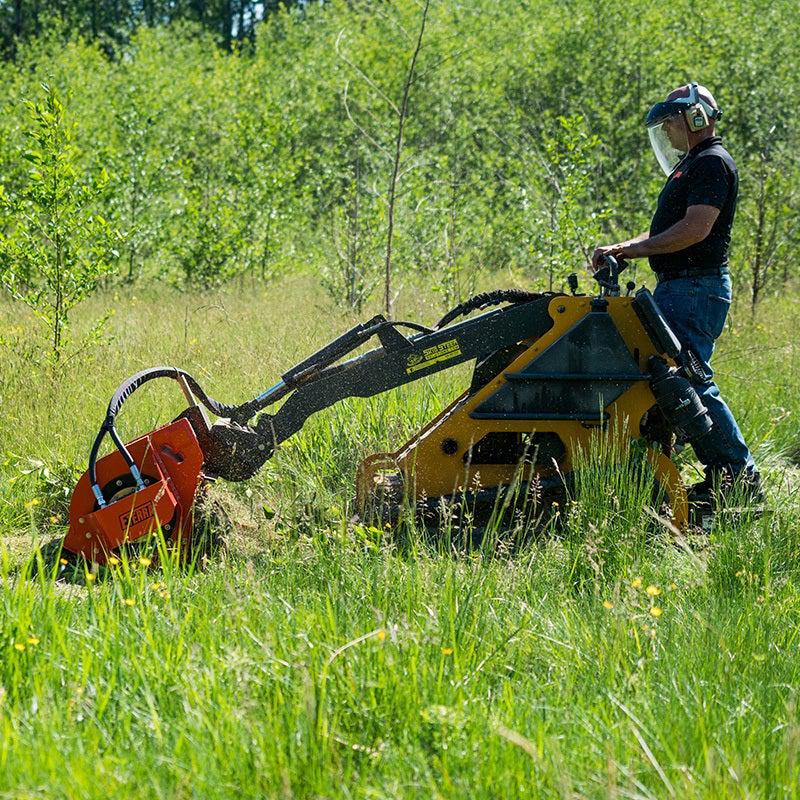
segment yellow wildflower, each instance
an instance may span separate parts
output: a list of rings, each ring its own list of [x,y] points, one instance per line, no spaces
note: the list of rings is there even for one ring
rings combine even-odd
[[[40,640],[38,637],[34,636],[29,636],[27,639],[27,644],[34,646],[39,644]]]
[[[114,556],[110,556],[107,561],[108,565],[114,566],[118,565],[120,562],[120,560]]]
[[[51,524],[56,524],[60,521],[60,517],[55,515],[51,515],[53,516],[50,516],[49,520]]]
[[[160,594],[161,598],[165,600],[169,600],[171,596],[169,592],[165,590],[164,590],[160,592]]]
[[[41,503],[41,500],[38,498],[33,498],[33,499],[25,503],[25,508],[27,509],[31,509]]]
[[[442,647],[441,650],[442,654],[446,656],[452,655],[454,651],[454,648],[450,647]]]
[[[16,643],[15,642],[14,647],[16,650],[21,652],[25,650],[25,645],[22,643]]]
[[[603,607],[608,610],[610,610],[614,608],[614,607],[613,603],[608,600],[603,601]]]
[[[59,563],[63,566],[67,566],[69,564],[68,563],[67,559],[63,558],[63,557],[59,559]]]
[[[674,590],[677,589],[677,584],[673,582],[669,585],[670,590]]]
[[[646,593],[651,597],[658,596],[661,592],[660,588],[652,584],[646,588]]]
[[[142,566],[147,567],[152,563],[152,560],[149,558],[143,556],[139,558],[139,562]]]
[[[632,587],[637,589],[641,587],[642,585],[642,580],[641,578],[637,578],[632,581],[631,585]]]
[[[650,610],[650,614],[654,617],[658,618],[662,615],[663,611],[660,607],[656,606],[653,606]]]
[[[93,573],[86,573],[86,579],[87,583],[91,583],[95,581],[97,576]]]
[[[124,601],[125,605],[126,605],[130,607],[134,606],[136,602],[134,598],[125,598]]]
[[[386,633],[385,629],[382,629],[378,630],[376,635],[379,641],[384,641],[386,637]]]

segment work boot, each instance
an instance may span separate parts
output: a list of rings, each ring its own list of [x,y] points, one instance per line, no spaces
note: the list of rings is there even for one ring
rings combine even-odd
[[[755,469],[750,470],[746,470],[736,476],[733,486],[734,490],[738,490],[743,501],[749,505],[757,505],[763,503],[765,499],[760,473]]]
[[[734,473],[730,466],[722,466],[706,467],[704,480],[687,488],[687,496],[691,521],[706,531],[710,530],[715,512],[720,511],[741,512],[746,508],[751,508],[758,516],[765,498],[759,471],[745,469],[738,473]],[[733,507],[733,501],[739,502],[738,509]]]

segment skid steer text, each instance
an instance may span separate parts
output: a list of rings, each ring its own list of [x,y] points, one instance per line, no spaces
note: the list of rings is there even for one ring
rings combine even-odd
[[[413,354],[408,357],[407,362],[406,373],[411,374],[437,363],[448,360],[461,355],[461,350],[457,340],[453,339],[425,349],[420,353]]]

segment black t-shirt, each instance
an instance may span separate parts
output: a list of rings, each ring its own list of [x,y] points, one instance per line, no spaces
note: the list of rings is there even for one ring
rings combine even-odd
[[[696,268],[701,269],[727,266],[731,231],[738,195],[738,173],[734,160],[722,145],[720,137],[711,137],[692,148],[671,174],[659,196],[658,203],[650,228],[650,236],[663,232],[685,217],[688,206],[697,205],[711,205],[721,210],[707,238],[678,252],[649,256],[649,263],[653,270],[660,273]]]

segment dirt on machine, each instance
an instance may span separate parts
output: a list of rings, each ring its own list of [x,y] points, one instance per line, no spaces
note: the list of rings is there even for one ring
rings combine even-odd
[[[283,442],[299,431],[312,415],[347,397],[370,397],[472,360],[475,364],[470,383],[459,397],[395,451],[370,455],[360,464],[355,481],[358,512],[396,519],[405,509],[430,522],[442,506],[469,508],[473,520],[493,511],[507,492],[530,499],[538,509],[564,499],[579,453],[597,435],[642,441],[674,528],[685,531],[691,523],[686,491],[673,459],[676,434],[689,443],[715,434],[710,417],[691,383],[703,380],[702,368],[692,353],[682,349],[649,291],[630,282],[623,296],[618,277],[626,265],[609,256],[595,275],[597,294],[579,294],[577,278],[570,275],[570,293],[500,290],[480,294],[450,310],[433,328],[378,316],[355,326],[285,373],[275,385],[243,404],[226,405],[208,396],[192,376],[176,367],[155,367],[130,376],[114,393],[90,454],[88,468],[74,489],[63,553],[70,561],[104,563],[122,548],[141,542],[159,528],[168,546],[191,558],[198,508],[211,481],[244,481],[252,477]],[[174,379],[184,392],[188,407],[172,422],[123,444],[114,425],[123,405],[140,386],[156,379]],[[109,455],[97,457],[107,436],[115,447]],[[360,355],[351,354],[374,338],[378,346]]]

